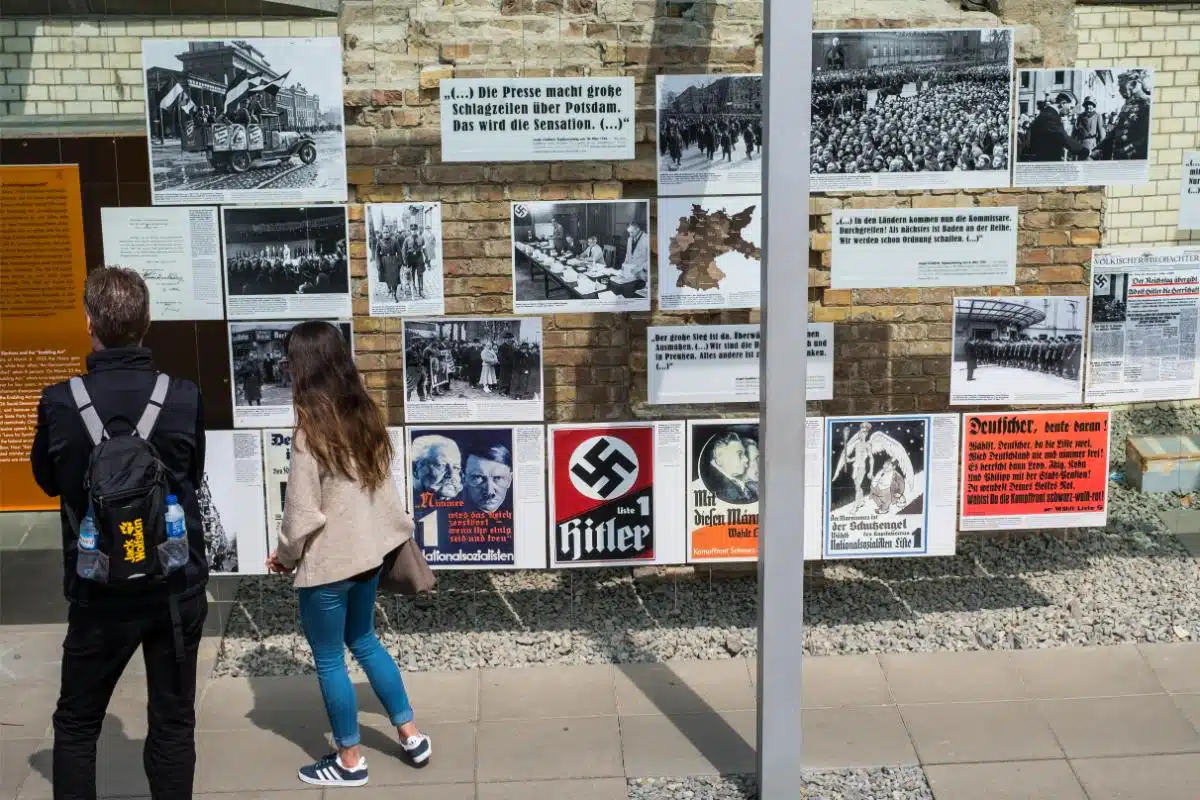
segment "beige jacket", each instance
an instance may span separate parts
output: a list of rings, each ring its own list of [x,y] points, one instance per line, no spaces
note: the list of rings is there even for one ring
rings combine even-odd
[[[380,565],[387,554],[412,537],[414,524],[393,481],[389,480],[372,493],[355,481],[323,472],[314,457],[306,450],[303,433],[297,432],[293,439],[287,496],[278,547],[278,559],[284,566],[296,568],[294,585],[299,588],[324,585],[344,580]]]

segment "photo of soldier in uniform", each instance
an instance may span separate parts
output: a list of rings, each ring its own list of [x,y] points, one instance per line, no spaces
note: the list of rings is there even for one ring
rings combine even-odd
[[[1082,389],[1083,330],[1086,314],[1085,297],[977,297],[956,299],[954,308],[953,363],[951,382],[951,404],[1054,404],[1080,402]]]
[[[370,312],[371,316],[438,315],[444,313],[441,207],[440,202],[368,204],[366,210],[368,273]]]
[[[741,75],[660,75],[657,80],[658,168],[659,193],[663,195],[760,194],[763,134],[762,117],[762,75]]]

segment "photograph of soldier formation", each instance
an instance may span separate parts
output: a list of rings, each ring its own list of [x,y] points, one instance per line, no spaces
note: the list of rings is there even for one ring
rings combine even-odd
[[[1152,87],[1152,74],[1146,69],[1102,69],[1088,70],[1021,70],[1018,89],[1017,162],[1022,163],[1046,163],[1070,161],[1147,161],[1149,152]]]
[[[1086,314],[1085,299],[1080,297],[981,297],[955,299],[951,391],[951,403],[1042,403],[1079,401],[1082,386],[1083,330]]]
[[[760,191],[763,132],[762,121],[762,75],[704,75],[700,76],[660,76],[658,82],[658,170],[661,193],[673,195],[715,193],[756,193]]]
[[[377,316],[396,316],[408,313],[443,313],[442,237],[440,203],[390,203],[368,205],[366,211],[368,255],[368,278],[370,295],[370,314]]]

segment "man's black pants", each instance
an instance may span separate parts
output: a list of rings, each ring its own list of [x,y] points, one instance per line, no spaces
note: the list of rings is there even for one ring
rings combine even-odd
[[[194,734],[197,657],[207,611],[207,599],[204,592],[179,604],[183,657],[179,660],[174,627],[167,602],[157,599],[155,609],[117,615],[99,610],[71,606],[63,648],[62,683],[57,709],[53,716],[53,783],[55,800],[96,800],[96,776],[97,744],[106,710],[119,678],[140,644],[143,651],[148,687],[148,731],[143,752],[144,766],[153,800],[191,800],[196,759]],[[106,764],[108,770],[122,769],[122,765]]]

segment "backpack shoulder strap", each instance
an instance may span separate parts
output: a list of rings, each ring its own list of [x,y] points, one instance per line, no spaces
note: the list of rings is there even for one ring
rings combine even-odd
[[[77,376],[70,379],[69,384],[72,395],[88,433],[94,446],[98,446],[100,442],[110,437],[94,406],[81,377]]]
[[[136,430],[138,436],[145,441],[149,441],[159,418],[169,387],[169,376],[164,373],[159,373],[149,401],[137,425]]]

